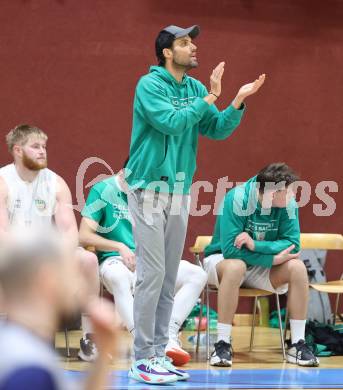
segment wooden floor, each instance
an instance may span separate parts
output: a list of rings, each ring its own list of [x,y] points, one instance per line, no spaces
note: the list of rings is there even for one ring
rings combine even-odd
[[[269,369],[296,368],[297,366],[289,364],[283,362],[281,353],[279,333],[278,329],[274,329],[262,327],[257,327],[255,335],[255,344],[253,352],[249,352],[250,327],[244,326],[237,326],[233,328],[233,344],[234,352],[233,369]],[[85,370],[89,365],[77,359],[77,352],[79,347],[80,331],[71,331],[69,334],[72,358],[65,358],[65,346],[64,333],[58,333],[56,337],[56,346],[61,354],[62,364],[65,369],[81,371]],[[113,361],[111,365],[111,370],[125,370],[129,368],[131,363],[130,358],[132,351],[132,340],[128,332],[122,330],[118,342],[118,355]],[[183,368],[188,369],[207,369],[210,367],[206,359],[206,350],[205,345],[201,347],[198,356],[195,352],[195,347],[187,341],[188,337],[195,332],[183,332],[181,338],[184,347],[192,356],[192,360]],[[320,358],[320,368],[343,368],[343,356],[335,356],[333,357]],[[220,370],[224,368],[214,368]]]

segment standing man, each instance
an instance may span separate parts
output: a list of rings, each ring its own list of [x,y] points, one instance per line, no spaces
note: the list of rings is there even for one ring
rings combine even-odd
[[[47,135],[40,129],[34,126],[26,125],[19,125],[8,133],[6,139],[8,148],[13,157],[13,163],[6,165],[0,169],[0,241],[5,242],[10,228],[17,228],[50,229],[52,225],[56,226],[57,230],[74,246],[80,269],[87,281],[88,297],[98,296],[99,288],[98,264],[96,255],[79,247],[77,223],[73,211],[71,193],[65,181],[54,172],[47,168]],[[94,361],[97,356],[96,347],[91,337],[92,329],[87,314],[82,314],[81,321],[83,336],[80,341],[79,357],[86,361]]]
[[[170,366],[165,360],[165,347],[168,341],[168,329],[173,303],[175,282],[186,235],[188,216],[189,193],[196,164],[196,154],[199,134],[215,139],[226,139],[239,124],[244,111],[244,99],[258,90],[264,82],[265,75],[261,75],[257,80],[242,87],[232,102],[224,111],[220,112],[214,104],[221,94],[221,79],[224,72],[224,61],[213,70],[210,80],[210,93],[200,81],[187,76],[186,72],[197,67],[196,47],[192,40],[199,34],[199,27],[195,26],[185,29],[175,26],[165,27],[158,35],[155,44],[158,66],[152,66],[149,73],[141,78],[137,85],[134,102],[133,123],[129,162],[126,171],[126,179],[131,189],[128,198],[129,207],[135,224],[134,233],[136,243],[137,267],[137,278],[134,305],[135,337],[134,344],[136,360],[128,373],[131,378],[148,383],[167,383],[176,381],[178,377],[169,370]]]
[[[96,183],[90,190],[85,206],[82,211],[82,219],[80,225],[80,242],[85,246],[94,246],[98,256],[101,281],[108,291],[113,295],[118,313],[128,331],[134,336],[133,299],[136,276],[136,267],[135,245],[132,233],[132,227],[127,204],[127,185],[124,181],[124,168],[116,175]],[[207,274],[201,267],[184,260],[181,260],[177,275],[174,304],[169,327],[169,340],[166,349],[166,353],[177,366],[187,363],[190,358],[189,353],[181,348],[181,344],[179,340],[179,330],[197,301],[206,284]],[[177,370],[177,375],[182,375],[181,370]]]

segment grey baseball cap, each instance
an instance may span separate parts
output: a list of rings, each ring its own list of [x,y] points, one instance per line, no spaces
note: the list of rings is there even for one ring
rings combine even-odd
[[[183,28],[174,25],[170,25],[170,26],[164,28],[162,31],[166,31],[174,35],[175,39],[188,35],[193,39],[199,35],[200,31],[200,29],[198,25],[194,25],[188,28],[183,29]]]

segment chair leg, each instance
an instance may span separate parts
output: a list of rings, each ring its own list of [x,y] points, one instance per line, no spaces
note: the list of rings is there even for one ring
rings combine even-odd
[[[207,283],[206,286],[206,320],[207,318],[206,325],[206,350],[207,360],[210,360],[210,329],[209,325],[210,319],[209,312],[210,308],[209,299],[209,287]]]
[[[252,325],[251,329],[250,344],[249,351],[251,352],[253,347],[254,339],[255,323],[256,317],[257,305],[258,301],[258,297],[256,296],[254,300],[253,317]]]
[[[338,312],[339,308],[339,304],[340,296],[342,294],[337,294],[336,298],[335,311],[334,324],[335,326],[335,322],[338,315],[341,320],[342,320],[342,316]],[[343,280],[343,272],[340,277],[340,280]]]
[[[68,359],[69,358],[71,357],[70,352],[69,341],[69,337],[68,330],[65,326],[64,330],[65,338],[66,351]]]
[[[336,320],[338,313],[339,306],[340,294],[336,294],[335,313],[334,311],[333,325],[335,325],[336,324]]]
[[[283,358],[284,361],[286,361],[286,354],[285,349],[284,338],[282,322],[281,312],[280,307],[279,296],[276,292],[275,296],[277,305],[277,308],[279,323],[280,337],[282,350]],[[286,329],[286,326],[285,327]]]
[[[287,327],[289,318],[288,318],[289,316],[288,307],[286,307],[285,321],[284,336],[284,340],[288,339],[287,338]]]
[[[200,311],[199,316],[199,320],[197,330],[197,337],[196,348],[196,352],[197,354],[199,350],[200,340],[200,331],[203,314],[204,300],[205,296],[205,292],[204,289],[201,295]]]

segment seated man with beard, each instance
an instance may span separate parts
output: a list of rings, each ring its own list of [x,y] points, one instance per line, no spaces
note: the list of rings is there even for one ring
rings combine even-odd
[[[13,163],[6,165],[0,169],[0,242],[5,241],[10,227],[21,227],[37,229],[50,229],[52,225],[56,226],[57,230],[71,242],[75,249],[81,271],[87,280],[88,292],[89,297],[97,296],[99,291],[99,283],[97,259],[94,254],[78,247],[78,232],[76,220],[73,211],[71,193],[65,181],[55,173],[47,168],[47,152],[46,148],[48,136],[40,129],[29,125],[19,125],[8,133],[6,139],[8,148],[13,157]],[[92,330],[87,315],[83,313],[82,318],[83,336],[80,341],[80,347],[79,356],[82,360],[93,361],[97,355],[96,347],[91,338]]]

